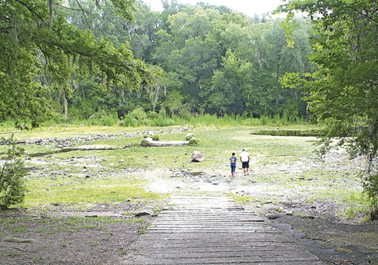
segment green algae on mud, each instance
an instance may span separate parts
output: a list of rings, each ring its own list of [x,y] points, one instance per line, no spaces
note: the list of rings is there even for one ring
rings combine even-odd
[[[355,194],[355,198],[361,198],[362,189],[357,177],[359,166],[349,161],[343,154],[337,153],[321,162],[314,152],[315,148],[313,144],[316,139],[312,137],[278,137],[258,135],[250,135],[251,131],[258,131],[270,127],[228,127],[222,128],[212,126],[195,128],[190,130],[200,141],[200,146],[158,147],[142,148],[139,144],[143,138],[142,134],[131,137],[92,139],[91,145],[104,145],[116,148],[112,150],[74,150],[60,153],[54,145],[39,146],[33,143],[24,147],[31,156],[26,162],[29,168],[28,181],[29,192],[26,197],[25,205],[36,205],[44,202],[74,203],[80,201],[118,201],[134,197],[159,198],[143,190],[148,177],[137,173],[141,169],[179,169],[214,173],[227,176],[229,168],[228,160],[232,152],[238,153],[245,147],[251,155],[251,175],[244,177],[243,182],[253,187],[255,181],[273,199],[280,200],[279,194],[295,198],[301,197],[308,201],[332,200],[336,203],[349,204],[350,198],[349,194]],[[72,133],[76,131],[75,135],[95,135],[103,133],[126,133],[129,129],[112,127],[101,128],[96,127],[58,128],[41,129],[37,136],[43,139],[58,135],[61,139],[72,138]],[[159,133],[160,140],[183,140],[187,131]],[[190,163],[192,153],[198,149],[205,155],[205,161],[198,163]],[[313,126],[285,126],[285,130],[314,130]],[[358,209],[365,201],[358,199],[354,207]],[[49,152],[39,157],[32,157],[35,153]],[[27,139],[28,132],[22,132],[22,138]],[[256,198],[263,196],[260,192],[252,195]],[[80,147],[80,144],[88,145],[88,143],[76,143],[74,147]],[[30,137],[36,137],[35,132],[30,132]],[[134,127],[131,132],[138,132]],[[135,172],[133,177],[129,171]],[[71,198],[70,194],[77,194]]]

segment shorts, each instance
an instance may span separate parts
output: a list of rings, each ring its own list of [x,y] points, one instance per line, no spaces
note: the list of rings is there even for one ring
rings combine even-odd
[[[231,172],[235,172],[236,168],[236,164],[234,167],[232,164],[231,168]]]
[[[245,162],[242,162],[242,168],[249,168],[249,161]]]

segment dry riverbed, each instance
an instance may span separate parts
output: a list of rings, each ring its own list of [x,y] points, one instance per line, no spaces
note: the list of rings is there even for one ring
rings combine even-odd
[[[363,215],[354,194],[343,197],[350,199],[342,201],[328,194],[333,190],[338,191],[354,186],[356,194],[361,190],[359,178],[356,176],[362,165],[362,160],[349,161],[345,153],[337,150],[321,160],[312,155],[291,158],[290,155],[278,155],[272,158],[262,153],[252,152],[252,167],[249,176],[243,176],[241,169],[237,169],[237,177],[231,180],[227,161],[214,163],[209,166],[203,166],[189,162],[192,149],[182,149],[180,155],[173,154],[171,159],[174,166],[168,168],[159,165],[162,160],[159,151],[165,149],[140,149],[136,144],[141,138],[136,141],[119,145],[110,144],[106,141],[109,137],[116,141],[121,137],[138,137],[149,132],[118,135],[114,134],[91,137],[58,140],[34,139],[30,144],[32,154],[34,145],[42,144],[48,147],[45,151],[35,151],[25,163],[29,170],[28,180],[37,180],[47,175],[54,180],[65,179],[55,186],[65,187],[78,180],[84,183],[107,178],[144,179],[143,187],[148,192],[167,194],[209,193],[214,194],[231,194],[246,210],[256,212],[275,227],[296,240],[322,259],[327,264],[378,264],[378,222],[362,222]],[[113,264],[124,256],[128,255],[129,247],[157,216],[168,200],[167,196],[157,199],[144,199],[134,196],[126,200],[106,203],[52,203],[24,208],[20,207],[0,212],[0,264]],[[135,161],[128,157],[112,159],[110,153],[97,152],[117,152],[117,149],[127,152],[130,148],[134,156],[140,155],[147,167],[131,166]],[[219,160],[223,156],[227,159],[231,150],[211,157],[205,153],[205,159]],[[249,135],[245,134],[234,140],[249,142]],[[270,141],[270,137],[254,136],[253,140]],[[323,177],[333,174],[338,176],[332,179]],[[62,146],[73,150],[62,151]],[[185,133],[179,129],[173,133]],[[53,190],[53,185],[47,188]],[[151,150],[157,154],[152,155]]]

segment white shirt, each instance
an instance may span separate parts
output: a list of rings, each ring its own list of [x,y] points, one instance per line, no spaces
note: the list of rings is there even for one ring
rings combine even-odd
[[[244,162],[248,162],[249,160],[249,153],[245,151],[243,151],[240,155],[241,161]]]

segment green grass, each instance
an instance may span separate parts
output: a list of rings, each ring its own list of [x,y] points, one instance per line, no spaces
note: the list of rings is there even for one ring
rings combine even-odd
[[[234,194],[232,194],[232,198],[237,202],[241,204],[247,204],[252,202],[255,200],[250,196],[241,196]]]
[[[160,199],[164,196],[155,193],[147,192],[143,189],[144,182],[140,181],[134,181],[120,177],[116,177],[112,178],[107,178],[91,179],[79,178],[75,179],[69,178],[56,178],[58,179],[45,178],[33,179],[28,181],[28,190],[24,206],[30,207],[54,203],[63,204],[73,204],[81,202],[88,203],[117,202],[122,202],[135,197],[149,199]]]
[[[9,224],[7,224],[11,222],[5,222],[3,218],[2,221],[0,224],[1,230],[8,234],[15,235],[19,233],[24,233],[30,231],[24,227],[39,227],[36,232],[42,235],[45,234],[55,234],[61,232],[73,233],[84,230],[103,230],[105,225],[129,224],[142,223],[144,222],[144,218],[126,218],[94,217],[69,217],[67,218],[48,218],[41,220],[37,220],[32,218],[26,219],[19,219],[18,222]],[[110,236],[114,234],[113,232],[105,231],[104,230],[104,234]],[[22,222],[22,225],[18,224]]]

